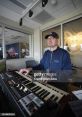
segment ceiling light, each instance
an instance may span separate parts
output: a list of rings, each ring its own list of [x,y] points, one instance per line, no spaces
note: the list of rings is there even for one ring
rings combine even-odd
[[[48,0],[42,0],[42,7],[45,7],[48,2]]]
[[[32,17],[33,13],[33,11],[31,10],[29,10],[29,17]]]
[[[21,18],[19,22],[19,24],[21,27],[23,23],[22,20],[24,19]]]

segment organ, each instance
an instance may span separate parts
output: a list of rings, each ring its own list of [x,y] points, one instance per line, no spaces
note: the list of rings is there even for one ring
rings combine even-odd
[[[55,117],[53,116],[58,116],[59,112],[61,112],[62,104],[64,100],[65,103],[66,99],[67,95],[68,97],[68,93],[62,90],[52,86],[48,84],[43,84],[39,82],[32,80],[32,76],[29,75],[25,76],[25,75],[20,73],[17,71],[15,72],[7,72],[0,74],[0,80],[1,86],[3,91],[10,100],[12,104],[12,105],[16,106],[14,108],[16,109],[16,113],[21,117],[22,116],[26,117],[29,116],[27,117],[31,116],[33,117],[37,116],[35,117],[48,116],[48,117],[50,116]],[[20,111],[20,116],[19,114]]]

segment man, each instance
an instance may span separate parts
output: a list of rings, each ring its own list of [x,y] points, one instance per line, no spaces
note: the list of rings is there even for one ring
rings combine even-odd
[[[57,33],[56,32],[52,32],[44,37],[46,38],[44,39],[47,39],[47,43],[50,49],[46,51],[45,52],[42,59],[41,60],[39,65],[32,68],[25,69],[21,69],[20,71],[21,73],[25,73],[26,71],[27,75],[32,69],[35,70],[43,70],[47,72],[54,72],[52,73],[57,72],[64,71],[68,72],[68,71],[72,70],[72,67],[69,53],[65,50],[59,47],[58,45],[58,41],[59,37]]]

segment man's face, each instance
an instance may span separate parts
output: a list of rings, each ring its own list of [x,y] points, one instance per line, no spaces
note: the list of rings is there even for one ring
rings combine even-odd
[[[53,36],[49,36],[47,39],[47,44],[49,47],[53,47],[58,46],[58,39],[54,38]]]

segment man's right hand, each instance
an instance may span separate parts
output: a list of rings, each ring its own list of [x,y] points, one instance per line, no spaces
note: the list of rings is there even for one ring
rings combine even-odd
[[[33,69],[31,68],[22,68],[24,69],[20,69],[19,72],[20,73],[24,74],[25,75],[29,74],[29,72]]]

